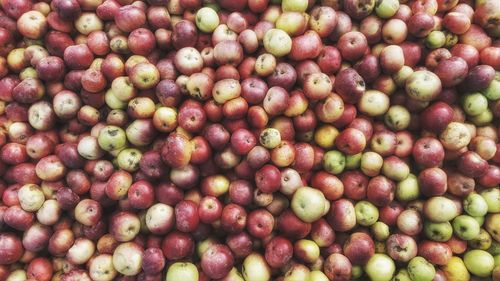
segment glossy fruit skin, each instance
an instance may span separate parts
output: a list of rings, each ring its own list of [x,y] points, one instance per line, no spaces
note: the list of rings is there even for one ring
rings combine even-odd
[[[0,280],[87,280],[150,281],[163,280],[280,281],[365,280],[497,280],[500,276],[498,262],[500,179],[500,133],[497,120],[500,115],[500,7],[495,0],[462,1],[456,0],[221,0],[216,2],[196,0],[0,0]]]

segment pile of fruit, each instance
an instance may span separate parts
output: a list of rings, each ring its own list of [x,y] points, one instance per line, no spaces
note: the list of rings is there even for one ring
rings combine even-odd
[[[500,280],[500,0],[0,0],[0,281],[206,281],[335,281],[342,280],[405,281],[439,281]]]

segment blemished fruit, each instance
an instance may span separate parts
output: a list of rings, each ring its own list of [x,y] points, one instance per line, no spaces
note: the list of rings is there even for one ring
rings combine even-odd
[[[359,280],[387,281],[492,280],[500,279],[500,3],[496,0],[272,0],[0,0],[0,281],[146,280],[296,281]]]

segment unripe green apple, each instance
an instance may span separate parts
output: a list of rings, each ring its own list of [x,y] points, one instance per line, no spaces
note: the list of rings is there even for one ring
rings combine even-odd
[[[326,200],[323,194],[320,190],[310,187],[299,187],[293,195],[291,202],[291,207],[293,211],[302,221],[310,223],[315,221],[322,217],[324,213]]]
[[[208,7],[204,7],[200,9],[199,9],[196,14],[196,25],[202,32],[209,33],[213,32],[219,25],[220,19],[219,21],[219,17],[217,13],[214,9]]]
[[[409,274],[412,281],[432,281],[436,273],[434,266],[424,258],[419,256],[412,258],[408,264],[407,269]]]
[[[489,253],[483,250],[476,249],[466,252],[463,259],[466,267],[471,274],[481,277],[490,277],[493,270],[495,266],[495,262],[493,256]]]
[[[390,257],[385,254],[376,253],[369,259],[364,268],[367,275],[373,281],[387,281],[391,280],[396,270],[394,262]]]
[[[166,281],[175,281],[179,280],[186,281],[198,281],[199,277],[199,275],[198,270],[194,264],[187,262],[177,262],[173,264],[172,264],[167,271],[166,277]]]

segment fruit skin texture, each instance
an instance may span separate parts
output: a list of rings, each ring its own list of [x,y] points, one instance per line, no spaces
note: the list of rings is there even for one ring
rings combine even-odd
[[[468,271],[477,276],[482,277],[486,277],[491,276],[494,266],[495,266],[493,256],[489,253],[485,251],[476,249],[466,252],[463,259],[466,267],[467,267]]]
[[[366,274],[374,281],[387,281],[391,280],[396,270],[394,262],[391,258],[384,254],[377,253],[372,256],[364,267]]]
[[[312,222],[317,220],[324,214],[325,210],[325,202],[326,200],[322,192],[316,189],[309,187],[300,187],[294,194],[291,203],[291,207],[294,212],[299,218],[305,222]]]
[[[2,260],[1,264],[4,265],[11,264],[19,260],[23,254],[21,242],[14,234],[10,233],[2,233],[0,236],[0,247],[2,256]]]
[[[194,264],[185,262],[178,262],[173,264],[172,264],[167,271],[166,276],[166,281],[183,280],[198,280],[199,276],[198,270]]]
[[[427,261],[422,257],[414,257],[408,264],[408,272],[412,280],[419,281],[431,280],[434,278],[435,274],[435,270],[433,265]]]
[[[9,0],[0,0],[0,281],[110,281],[211,281],[326,281],[361,280],[390,281],[500,280],[500,5],[500,0]]]

